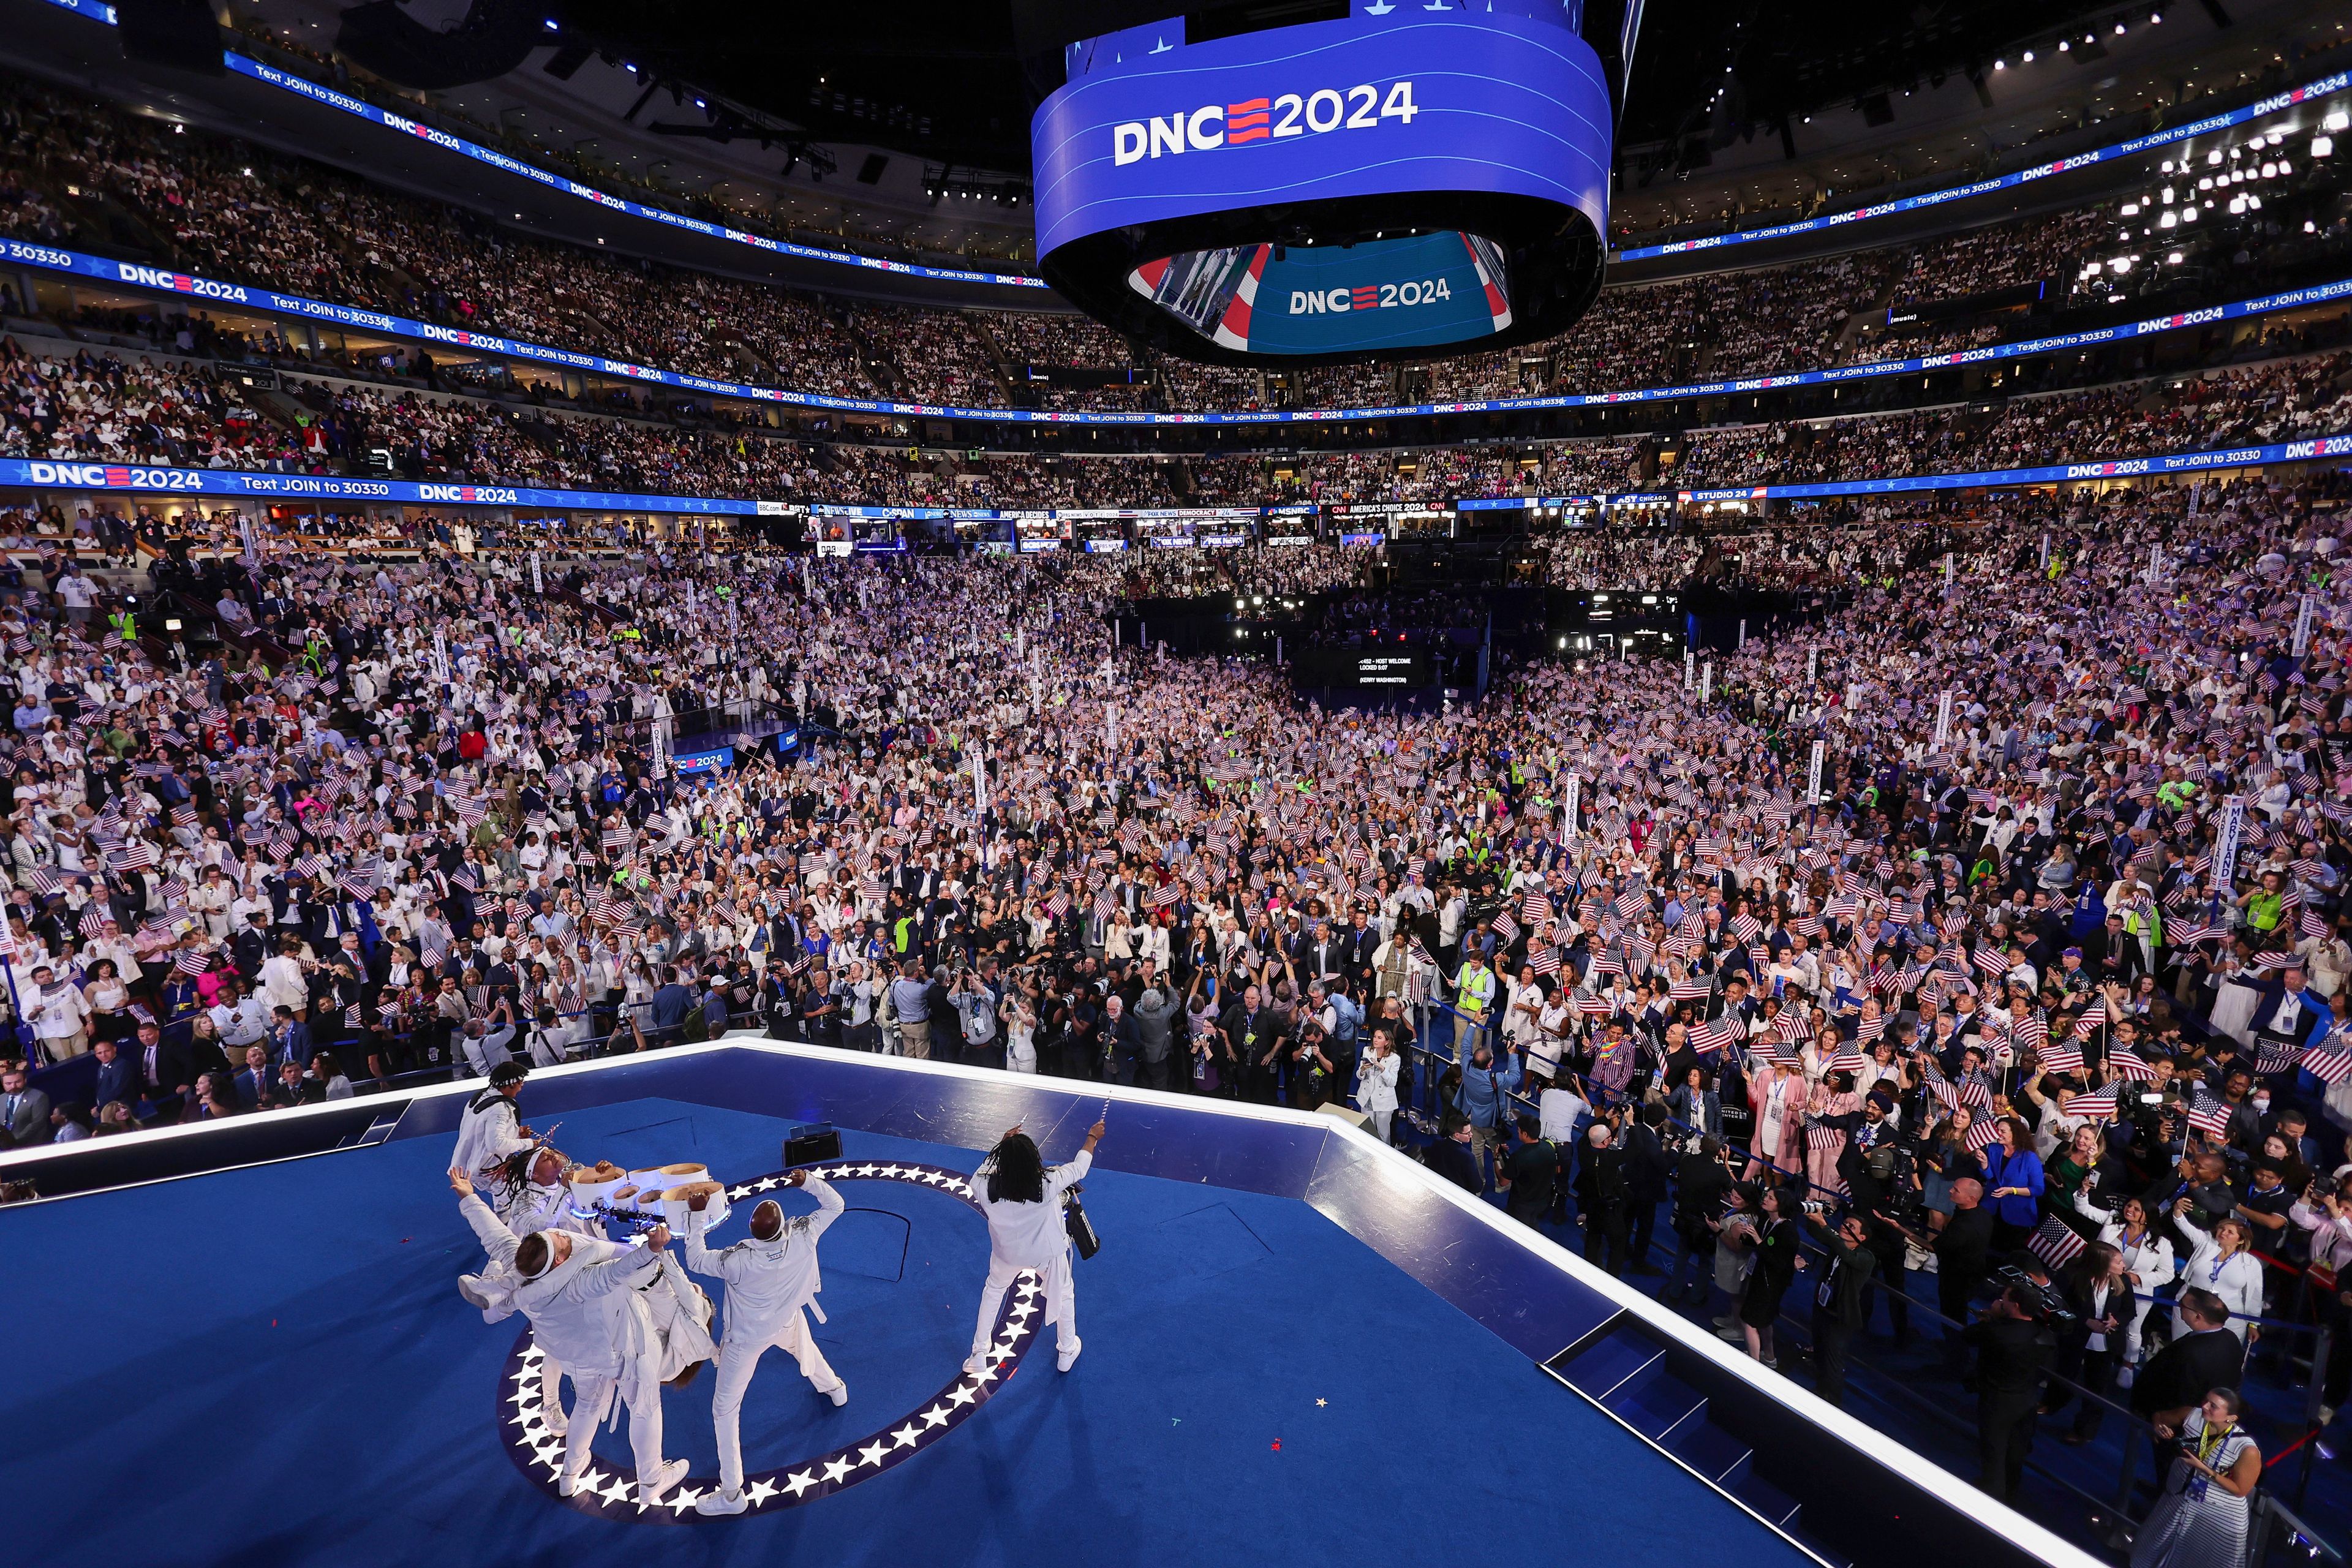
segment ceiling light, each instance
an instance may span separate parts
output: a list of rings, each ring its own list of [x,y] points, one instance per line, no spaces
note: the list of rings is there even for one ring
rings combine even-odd
[[[2066,40],[2061,40],[2058,47],[2060,52],[2068,52],[2071,47],[2070,42]]]
[[[2026,63],[2032,63],[2035,58],[2034,51],[2028,49],[2022,53],[2022,60]]]
[[[2005,59],[1997,58],[1993,68],[1997,71],[2001,70],[2005,70],[2006,67]]]
[[[2315,158],[2324,158],[2331,155],[2333,149],[2332,138],[2326,135],[2314,136],[2310,147],[2310,155]]]
[[[2158,226],[2166,229],[2169,229],[2175,226],[2179,221],[2175,213],[2168,212],[2161,216]]]

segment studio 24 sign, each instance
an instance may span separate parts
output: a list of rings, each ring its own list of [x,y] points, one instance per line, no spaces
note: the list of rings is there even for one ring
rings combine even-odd
[[[1150,120],[1121,122],[1112,127],[1113,162],[1118,165],[1193,151],[1207,152],[1341,131],[1378,129],[1384,119],[1409,125],[1418,112],[1412,81],[1406,79],[1385,88],[1363,83],[1344,90],[1324,88],[1307,94],[1286,92],[1271,98],[1257,97],[1223,105],[1213,104]]]

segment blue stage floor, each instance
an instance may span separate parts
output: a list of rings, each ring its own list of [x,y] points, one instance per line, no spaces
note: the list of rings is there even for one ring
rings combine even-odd
[[[1083,1359],[1067,1377],[1054,1372],[1049,1331],[1019,1373],[955,1431],[870,1480],[779,1513],[668,1526],[586,1518],[544,1494],[509,1458],[495,1426],[501,1375],[521,1321],[486,1327],[451,1284],[479,1259],[442,1179],[451,1141],[439,1135],[31,1206],[0,1215],[19,1345],[0,1414],[19,1457],[0,1560],[37,1564],[778,1563],[908,1564],[1336,1563],[1457,1562],[1503,1550],[1589,1562],[1706,1560],[1711,1568],[1807,1563],[1802,1553],[1587,1405],[1528,1360],[1303,1202],[1106,1170],[1088,1183],[1088,1204],[1107,1245],[1076,1273]],[[745,1459],[754,1472],[824,1452],[921,1406],[950,1379],[968,1347],[987,1247],[980,1218],[955,1196],[887,1181],[842,1183],[852,1211],[825,1238],[823,1346],[853,1395],[841,1411],[816,1397],[781,1352],[767,1357],[746,1405]],[[695,1159],[732,1182],[775,1171],[784,1121],[677,1100],[644,1099],[567,1111],[560,1141],[570,1153],[630,1163]],[[669,1452],[715,1473],[709,1374],[665,1394]],[[846,1132],[845,1154],[972,1169],[976,1151]],[[606,1433],[597,1450],[627,1464],[625,1441]]]

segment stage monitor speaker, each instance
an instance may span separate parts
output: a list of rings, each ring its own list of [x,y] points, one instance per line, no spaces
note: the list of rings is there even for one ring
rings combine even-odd
[[[841,1142],[838,1131],[831,1125],[819,1123],[797,1126],[792,1129],[783,1144],[783,1162],[787,1169],[837,1159],[841,1157]]]
[[[196,74],[219,75],[225,70],[219,25],[208,0],[114,0],[119,42],[125,58]]]

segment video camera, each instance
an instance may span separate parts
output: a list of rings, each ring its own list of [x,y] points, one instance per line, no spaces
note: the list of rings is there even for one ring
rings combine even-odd
[[[2068,1329],[2076,1322],[2079,1315],[2068,1305],[2063,1294],[2054,1284],[2044,1285],[2039,1282],[2021,1265],[2011,1264],[1995,1270],[1993,1278],[1996,1283],[2013,1289],[2016,1297],[2022,1302],[2031,1320],[2053,1330]]]

